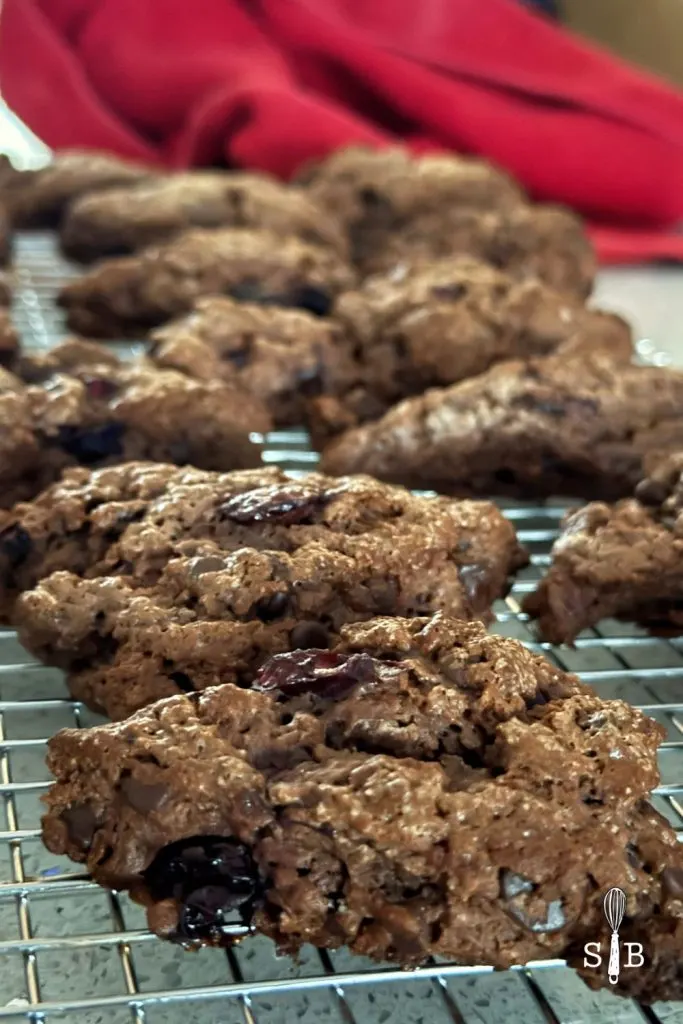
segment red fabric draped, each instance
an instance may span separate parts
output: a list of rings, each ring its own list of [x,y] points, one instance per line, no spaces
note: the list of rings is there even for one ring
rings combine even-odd
[[[607,261],[633,261],[645,258],[683,259],[683,237],[675,228],[683,218],[683,94],[582,41],[510,0],[4,0],[0,29],[0,86],[10,106],[52,147],[95,147],[176,167],[222,161],[289,177],[302,162],[354,141],[378,144],[404,139],[417,149],[443,149],[483,155],[511,171],[537,199],[565,202],[587,215],[602,258]]]

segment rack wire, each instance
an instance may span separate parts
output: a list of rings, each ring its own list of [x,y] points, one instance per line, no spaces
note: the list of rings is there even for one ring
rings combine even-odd
[[[61,673],[34,662],[11,631],[0,631],[0,1020],[92,1024],[373,1024],[497,1024],[507,1021],[542,1024],[683,1024],[683,1004],[663,1004],[647,1009],[604,992],[593,993],[560,961],[548,961],[505,972],[435,962],[411,973],[382,967],[347,953],[305,949],[297,960],[276,957],[269,940],[251,935],[228,951],[204,950],[194,955],[157,940],[146,930],[143,912],[122,893],[108,893],[94,885],[67,860],[50,855],[39,842],[40,797],[50,783],[44,760],[46,738],[64,726],[86,727],[100,720],[81,704],[70,700]],[[592,684],[603,697],[627,699],[664,724],[667,737],[660,750],[661,783],[653,803],[683,834],[683,640],[653,639],[635,627],[610,620],[582,634],[573,651],[536,643],[519,603],[545,569],[564,506],[505,504],[505,509],[532,555],[531,565],[520,573],[507,600],[497,603],[495,631],[517,638]],[[63,322],[54,301],[57,288],[76,272],[59,257],[51,235],[35,234],[17,238],[15,319],[28,349],[48,348],[64,335]],[[269,434],[264,459],[294,473],[308,470],[317,461],[302,431]],[[140,344],[116,345],[120,354],[133,355]],[[245,931],[235,926],[236,939]]]

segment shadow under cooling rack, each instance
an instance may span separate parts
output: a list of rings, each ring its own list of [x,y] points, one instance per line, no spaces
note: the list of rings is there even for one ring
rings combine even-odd
[[[155,939],[145,929],[144,913],[123,894],[109,893],[91,884],[70,862],[47,853],[39,839],[40,798],[50,782],[44,759],[46,738],[64,726],[86,727],[99,719],[68,696],[60,673],[33,662],[10,631],[0,632],[0,1021],[58,1021],[70,1024],[344,1024],[549,1024],[641,1024],[645,1021],[683,1024],[683,1004],[666,1004],[648,1010],[604,992],[593,993],[559,960],[503,972],[438,963],[410,973],[381,967],[343,951],[328,953],[306,947],[297,961],[275,957],[270,941],[252,935],[229,951],[205,950],[193,955]],[[683,642],[651,638],[633,627],[610,621],[582,635],[573,651],[536,643],[519,603],[544,570],[563,507],[517,505],[504,507],[532,555],[532,564],[520,574],[508,598],[497,605],[496,631],[522,640],[566,669],[576,671],[604,697],[620,697],[646,710],[667,729],[660,753],[662,781],[653,801],[679,831],[683,828]],[[58,257],[51,235],[20,235],[16,249],[16,292],[14,314],[27,348],[47,348],[64,335],[63,321],[54,301],[56,289],[75,272]],[[308,470],[317,462],[303,431],[269,434],[264,459],[296,473]],[[129,356],[142,347],[129,342],[114,347]]]

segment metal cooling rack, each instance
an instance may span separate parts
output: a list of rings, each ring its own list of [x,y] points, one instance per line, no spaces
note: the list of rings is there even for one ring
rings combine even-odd
[[[85,727],[99,720],[82,705],[69,699],[61,673],[34,662],[10,631],[0,632],[0,880],[0,1021],[59,1021],[68,1024],[358,1024],[549,1024],[683,1024],[683,1003],[644,1008],[605,993],[592,993],[560,960],[504,972],[437,963],[411,973],[384,968],[344,952],[328,953],[306,948],[297,961],[275,957],[270,942],[253,936],[228,951],[205,950],[193,955],[155,939],[145,930],[144,913],[122,893],[106,893],[75,871],[72,862],[49,855],[39,840],[40,796],[50,782],[43,758],[46,738],[64,726]],[[519,603],[542,573],[563,511],[562,506],[505,506],[532,555],[532,565],[520,574],[508,599],[498,604],[496,630],[540,649],[563,668],[577,672],[603,696],[627,699],[658,719],[668,730],[660,755],[662,782],[653,801],[678,830],[683,830],[683,641],[652,639],[634,627],[611,621],[583,634],[572,651],[535,643]],[[52,345],[65,331],[53,297],[58,286],[75,271],[58,257],[51,236],[35,235],[17,239],[15,319],[29,349]],[[291,471],[304,471],[316,463],[302,432],[269,434],[265,458]],[[140,346],[128,343],[117,349],[131,355]]]

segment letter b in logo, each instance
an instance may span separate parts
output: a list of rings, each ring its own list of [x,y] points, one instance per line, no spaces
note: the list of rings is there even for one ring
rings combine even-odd
[[[624,965],[627,968],[643,967],[645,962],[643,952],[643,944],[632,942],[623,942],[622,945],[627,951],[627,958]]]

